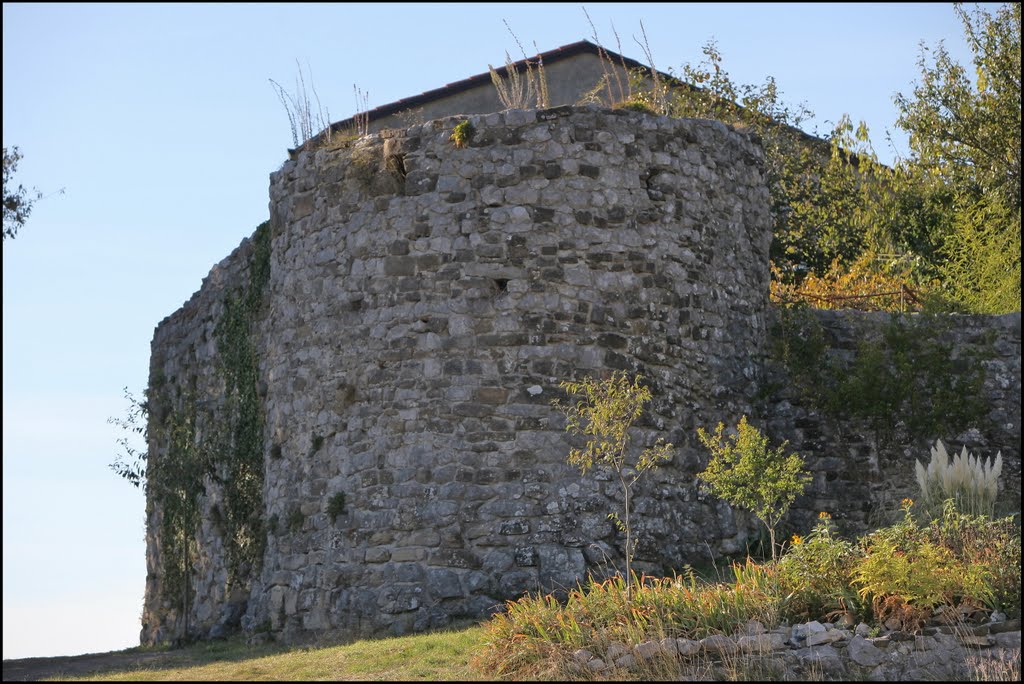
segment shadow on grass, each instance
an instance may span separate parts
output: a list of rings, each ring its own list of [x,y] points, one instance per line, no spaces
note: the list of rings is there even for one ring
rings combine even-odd
[[[302,671],[315,672],[329,666],[320,661],[327,659],[338,662],[346,660],[346,656],[320,653],[327,650],[348,647],[355,651],[346,669],[351,669],[350,675],[360,672],[387,676],[392,667],[388,654],[394,651],[419,655],[436,650],[439,656],[445,656],[444,634],[456,639],[463,632],[479,626],[477,622],[465,622],[444,629],[399,637],[388,635],[362,639],[322,637],[304,643],[247,645],[242,634],[223,641],[194,643],[180,648],[158,647],[136,647],[122,651],[74,656],[9,660],[3,661],[3,681],[35,681],[43,679],[65,679],[107,677],[131,677],[134,672],[139,678],[158,679],[163,672],[170,678],[181,670],[214,666],[227,666],[228,670],[220,672],[221,676],[230,676],[233,671],[248,677],[259,674],[266,678],[286,678],[290,671],[303,680]],[[244,665],[245,663],[275,656],[297,656],[309,653],[309,669],[300,661]],[[438,639],[438,645],[421,643],[432,639]]]

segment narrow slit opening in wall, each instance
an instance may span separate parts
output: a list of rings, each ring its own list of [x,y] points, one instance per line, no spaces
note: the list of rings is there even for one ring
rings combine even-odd
[[[498,292],[503,293],[507,292],[507,290],[509,279],[503,278],[497,278],[493,280],[493,281]]]

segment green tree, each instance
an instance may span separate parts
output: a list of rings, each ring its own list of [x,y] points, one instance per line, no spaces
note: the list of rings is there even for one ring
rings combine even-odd
[[[792,205],[815,191],[808,183],[828,157],[827,146],[821,141],[803,133],[798,127],[815,115],[803,105],[792,106],[784,102],[776,82],[770,75],[762,85],[734,83],[724,65],[724,57],[712,39],[702,47],[703,60],[696,64],[685,64],[679,77],[691,87],[675,88],[670,99],[669,114],[676,117],[709,118],[752,130],[760,138],[764,153],[765,178],[770,192],[774,222],[771,257],[784,273],[793,273],[820,260],[825,267],[829,260],[816,258],[817,231],[794,215]]]
[[[959,3],[953,7],[964,24],[965,34],[973,54],[974,77],[951,57],[941,43],[933,50],[923,45],[919,63],[921,78],[910,97],[898,93],[895,100],[900,113],[898,125],[910,134],[911,162],[919,175],[936,179],[948,188],[947,207],[952,224],[943,241],[941,270],[948,294],[965,309],[989,314],[1020,310],[1020,252],[1021,58],[1021,4],[1002,5],[994,14],[980,8],[968,13]]]
[[[922,81],[915,86],[912,97],[896,94],[895,101],[900,113],[898,125],[909,133],[911,146],[918,164],[948,180],[962,192],[973,194],[976,198],[996,191],[1011,208],[1020,209],[1021,110],[1021,5],[1016,3],[1003,6],[993,15],[980,8],[969,15],[958,2],[954,8],[964,25],[966,38],[972,50],[975,75],[973,82],[965,68],[954,61],[941,42],[933,51],[924,45],[918,62]]]
[[[942,249],[945,259],[941,266],[944,283],[944,291],[950,299],[969,312],[997,314],[1019,311],[1021,307],[1021,213],[1006,206],[1000,197],[989,197],[973,202],[966,202],[955,208],[953,229],[945,239]]]
[[[660,439],[651,447],[643,450],[634,458],[630,457],[630,429],[643,413],[643,406],[651,400],[650,389],[641,385],[642,375],[631,381],[623,371],[615,371],[611,377],[599,382],[587,377],[581,382],[562,381],[559,386],[571,397],[581,397],[574,403],[564,406],[557,400],[553,403],[567,418],[566,431],[586,437],[585,448],[572,448],[567,459],[570,464],[579,467],[584,476],[594,466],[605,466],[613,471],[621,487],[624,499],[623,516],[613,513],[608,516],[626,536],[625,549],[627,600],[631,599],[633,582],[632,561],[636,546],[631,521],[631,495],[633,486],[644,473],[671,459],[674,446]]]
[[[775,79],[769,76],[762,85],[736,84],[723,66],[723,56],[713,40],[703,46],[704,59],[697,65],[685,64],[680,78],[691,86],[674,89],[668,113],[678,117],[712,118],[756,132],[764,150],[765,177],[770,191],[774,225],[771,258],[778,275],[791,284],[811,273],[823,275],[836,260],[846,264],[852,263],[870,246],[880,246],[875,251],[887,253],[901,240],[893,238],[895,222],[881,219],[886,201],[891,205],[894,188],[892,172],[877,161],[865,124],[856,127],[845,114],[825,140],[804,133],[799,128],[814,115],[804,104],[794,106],[784,102]]]
[[[892,169],[878,162],[866,126],[844,115],[824,140],[798,130],[813,114],[805,107],[786,104],[774,79],[769,76],[762,85],[742,85],[733,81],[713,40],[703,47],[704,58],[698,65],[685,65],[679,78],[690,86],[673,88],[667,113],[673,116],[711,118],[754,131],[760,139],[765,153],[765,177],[770,191],[773,217],[772,265],[774,279],[787,288],[798,287],[809,274],[821,278],[854,265],[891,278],[897,272],[903,283],[920,291],[932,291],[940,281],[945,283],[945,298],[960,308],[992,311],[992,300],[1020,301],[1012,285],[1019,282],[1019,241],[1014,243],[1020,221],[999,230],[1000,240],[979,217],[999,212],[1003,207],[1019,207],[1019,180],[1007,187],[1016,187],[1016,205],[988,198],[983,204],[957,190],[953,180],[974,177],[972,164],[956,173],[935,162],[954,136],[935,127],[945,113],[941,105],[917,111],[914,143],[928,152],[929,164],[904,159]],[[1017,178],[1019,166],[1019,29],[1016,60],[1009,58],[998,76],[985,76],[985,83],[999,82],[999,92],[1012,91],[1016,76],[1017,98],[999,96],[1008,103],[1006,161],[1002,175],[993,173],[989,177]],[[976,30],[976,47],[1013,54],[1011,34],[993,29],[996,22],[976,18],[973,24],[985,26],[984,37]],[[947,72],[954,69],[945,52],[940,62]],[[935,92],[939,78],[927,82]],[[995,283],[992,274],[1002,274]]]
[[[18,163],[23,158],[18,147],[9,148],[3,147],[3,239],[16,237],[18,230],[23,227],[30,215],[34,202],[43,196],[38,190],[29,191],[20,184],[14,187],[14,177]]]
[[[796,454],[784,455],[787,441],[775,449],[768,449],[768,439],[755,427],[749,425],[743,415],[734,434],[724,435],[724,424],[720,422],[714,434],[710,435],[702,428],[698,428],[698,438],[712,453],[707,468],[697,476],[715,496],[753,513],[768,528],[773,560],[776,559],[776,546],[775,529],[793,502],[804,490],[811,477],[803,468],[804,460]]]

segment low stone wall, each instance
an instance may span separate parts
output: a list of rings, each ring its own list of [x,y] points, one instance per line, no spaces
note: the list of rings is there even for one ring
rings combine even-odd
[[[661,673],[666,667],[678,667],[683,674],[699,679],[829,680],[880,681],[1006,680],[1011,672],[1020,672],[1021,637],[1020,620],[987,624],[957,631],[950,627],[929,628],[920,636],[899,631],[871,637],[872,630],[865,624],[845,628],[829,623],[812,622],[768,630],[756,621],[749,622],[744,632],[731,637],[716,635],[699,640],[669,638],[632,645],[613,643],[599,656],[587,649],[580,649],[573,656],[575,665],[583,675],[614,676],[616,670],[652,669]]]
[[[925,318],[913,313],[899,318],[903,325],[949,349],[950,372],[962,379],[980,370],[984,378],[978,395],[984,410],[969,424],[960,426],[957,431],[912,434],[904,421],[908,416],[895,412],[880,425],[823,409],[805,396],[790,367],[775,354],[767,354],[763,378],[764,398],[755,410],[757,424],[777,443],[788,439],[790,449],[804,457],[814,478],[805,495],[798,498],[784,524],[785,531],[804,534],[814,526],[819,511],[829,512],[843,534],[854,536],[891,523],[898,514],[901,498],[919,499],[920,491],[915,479],[915,461],[928,465],[931,447],[941,438],[951,457],[966,446],[973,455],[991,460],[1001,452],[1003,461],[998,510],[1004,514],[1021,511],[1021,313],[998,316],[953,315]],[[829,362],[850,365],[863,343],[879,340],[896,315],[880,312],[807,310],[805,319],[823,338]],[[778,336],[787,334],[796,345],[810,342],[801,337],[808,329],[781,331],[780,318],[783,313],[773,307],[768,314],[773,338],[768,346],[778,349]],[[923,407],[935,398],[922,393],[914,399]],[[823,377],[815,377],[812,382],[825,382]]]

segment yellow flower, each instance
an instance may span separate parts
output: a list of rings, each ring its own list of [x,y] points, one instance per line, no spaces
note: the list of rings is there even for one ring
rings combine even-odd
[[[910,498],[904,498],[901,502],[901,508],[904,510],[908,510],[914,505],[914,501]]]
[[[831,517],[829,513],[823,511],[818,514],[819,519],[823,520],[827,520],[831,519]]]
[[[792,544],[794,545],[798,545],[802,544],[803,540],[803,538],[799,535],[794,534],[792,538]]]

